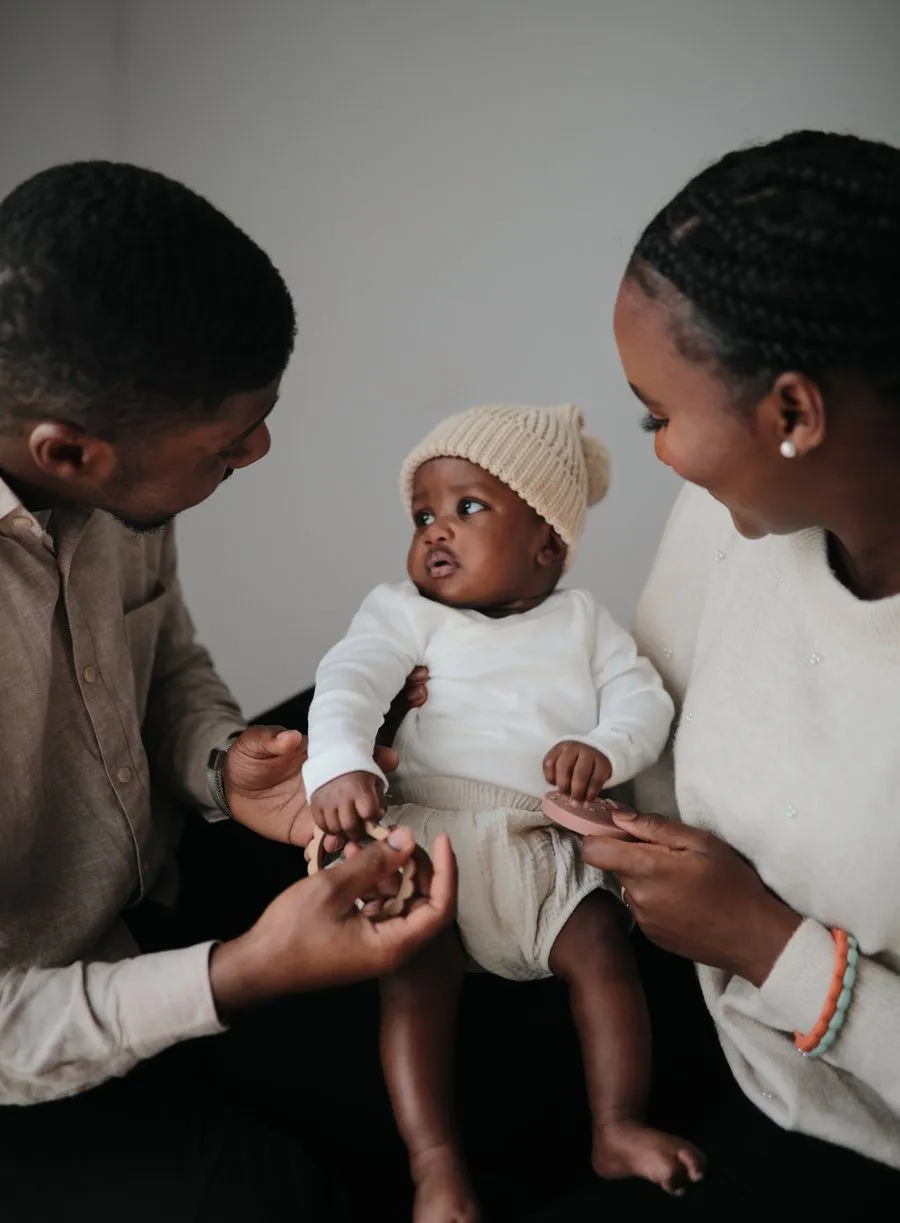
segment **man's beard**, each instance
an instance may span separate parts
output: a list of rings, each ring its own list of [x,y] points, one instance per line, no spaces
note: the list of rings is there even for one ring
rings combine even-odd
[[[106,510],[109,515],[134,534],[140,536],[150,535],[162,532],[177,517],[177,513],[172,513],[145,518],[133,518],[111,510]],[[234,469],[228,468],[223,475],[221,483],[227,481],[234,473]]]
[[[148,536],[162,532],[177,517],[176,513],[149,519],[134,519],[112,511],[107,511],[111,517],[135,535],[142,536]]]

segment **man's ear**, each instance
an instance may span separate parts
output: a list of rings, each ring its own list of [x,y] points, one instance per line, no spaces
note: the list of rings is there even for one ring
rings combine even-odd
[[[61,421],[43,421],[33,427],[29,436],[28,446],[32,459],[41,472],[58,482],[70,485],[98,485],[106,482],[116,467],[116,455],[113,446],[107,441],[90,435],[77,426]]]
[[[539,567],[545,567],[562,568],[565,563],[568,550],[566,545],[554,529],[548,524],[544,524],[542,537],[537,556],[537,563]]]

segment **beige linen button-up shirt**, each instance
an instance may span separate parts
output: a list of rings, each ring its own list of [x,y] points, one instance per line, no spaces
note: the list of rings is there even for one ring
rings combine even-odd
[[[239,711],[195,636],[178,584],[173,530],[136,536],[104,514],[74,510],[54,511],[44,527],[0,480],[0,1103],[28,1103],[67,1095],[129,1070],[137,1062],[182,1039],[219,1031],[208,975],[210,944],[140,957],[119,916],[123,910],[155,889],[163,889],[181,805],[209,811],[206,764],[211,747],[242,726]]]

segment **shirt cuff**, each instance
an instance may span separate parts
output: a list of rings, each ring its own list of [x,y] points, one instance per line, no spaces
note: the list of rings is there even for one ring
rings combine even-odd
[[[759,992],[771,1025],[788,1032],[809,1032],[815,1026],[824,1008],[834,973],[835,959],[835,944],[829,929],[807,918],[802,922],[784,948]]]
[[[110,985],[117,993],[121,1044],[142,1059],[153,1056],[170,1046],[188,1039],[216,1034],[225,1030],[217,1013],[210,982],[209,965],[213,941],[181,949],[143,955],[119,963]]]
[[[339,777],[351,772],[366,772],[372,774],[381,781],[387,792],[388,784],[386,776],[373,760],[371,747],[347,745],[345,744],[316,754],[314,758],[308,759],[302,769],[303,782],[308,799],[312,797],[318,789]]]

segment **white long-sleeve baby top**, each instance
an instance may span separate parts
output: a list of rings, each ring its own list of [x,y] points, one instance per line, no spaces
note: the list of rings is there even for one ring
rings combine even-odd
[[[320,662],[309,720],[309,758],[302,772],[308,795],[345,772],[366,771],[381,776],[371,757],[375,738],[390,705],[415,666],[426,665],[430,674],[427,704],[406,716],[394,744],[401,760],[397,778],[462,777],[539,797],[548,790],[542,767],[546,752],[563,740],[581,741],[601,751],[613,765],[610,786],[628,780],[656,760],[666,745],[674,708],[653,665],[639,656],[634,641],[585,590],[559,590],[532,611],[499,619],[433,602],[421,596],[411,582],[381,585],[367,596],[344,638]]]

